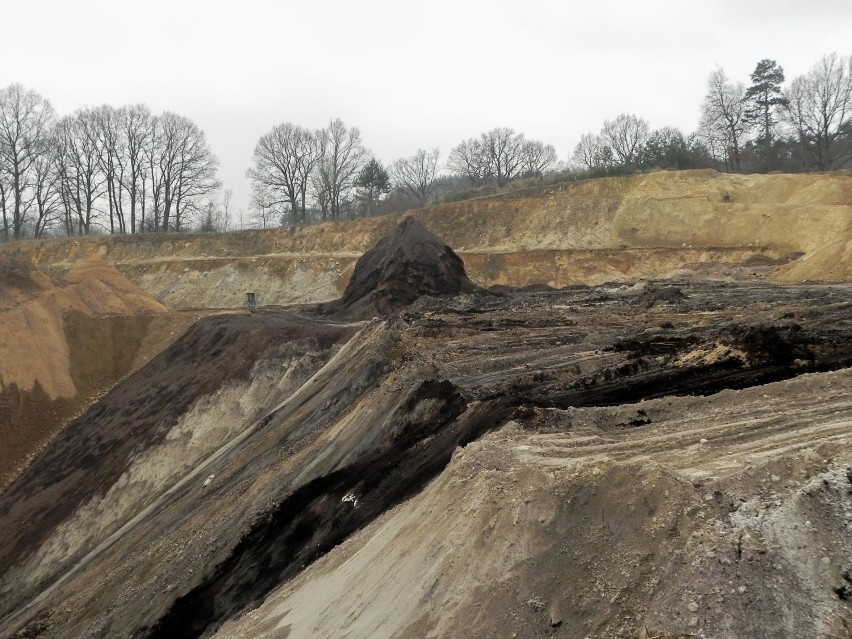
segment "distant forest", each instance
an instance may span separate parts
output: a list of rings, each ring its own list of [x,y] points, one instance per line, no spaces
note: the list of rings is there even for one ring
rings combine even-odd
[[[721,68],[710,73],[697,129],[689,135],[672,126],[653,130],[641,116],[625,113],[603,123],[599,132],[582,135],[570,158],[560,160],[553,146],[503,126],[462,141],[442,159],[440,149],[420,149],[385,166],[366,149],[359,130],[336,119],[317,131],[291,123],[276,124],[258,140],[247,173],[253,192],[249,210],[233,210],[231,190],[224,188],[217,175],[218,161],[203,132],[191,119],[169,112],[154,114],[144,105],[88,107],[59,118],[46,98],[16,83],[0,90],[0,241],[62,235],[188,231],[215,232],[236,229],[295,225],[384,214],[539,184],[663,169],[713,168],[725,172],[828,171],[852,165],[852,56],[825,55],[805,74],[786,82],[784,70],[774,59],[759,60],[747,83],[730,80]]]

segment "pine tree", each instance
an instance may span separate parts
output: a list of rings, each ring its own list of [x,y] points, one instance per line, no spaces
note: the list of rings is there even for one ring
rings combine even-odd
[[[376,207],[382,196],[390,192],[391,188],[391,184],[390,177],[387,171],[375,158],[371,158],[363,167],[359,173],[355,181],[355,185],[359,192],[359,199],[362,204],[367,216],[375,215]]]
[[[760,132],[756,141],[762,152],[765,170],[769,171],[771,167],[771,153],[773,142],[773,132],[775,125],[774,112],[778,106],[784,106],[787,102],[782,93],[781,86],[785,79],[783,68],[777,65],[776,60],[764,59],[759,62],[750,76],[753,84],[746,91],[746,98],[750,104],[746,112],[746,118],[757,126]]]

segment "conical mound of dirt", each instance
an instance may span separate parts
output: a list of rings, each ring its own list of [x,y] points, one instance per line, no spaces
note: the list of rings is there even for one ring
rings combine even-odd
[[[341,299],[320,307],[321,311],[353,319],[359,319],[395,313],[424,295],[437,296],[454,296],[480,290],[467,276],[462,260],[451,248],[414,218],[406,218],[391,234],[384,237],[356,263],[352,277]]]

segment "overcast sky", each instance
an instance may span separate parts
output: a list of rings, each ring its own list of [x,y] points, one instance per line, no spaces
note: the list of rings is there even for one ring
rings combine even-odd
[[[245,176],[257,138],[279,123],[287,121],[317,129],[336,116],[361,129],[364,144],[385,164],[423,148],[441,147],[442,161],[457,142],[497,126],[506,126],[555,146],[561,160],[568,160],[580,136],[625,111],[646,118],[652,127],[677,126],[687,133],[695,129],[708,75],[719,66],[733,79],[746,82],[759,59],[772,58],[784,67],[788,79],[807,71],[822,55],[835,51],[844,56],[852,53],[852,0],[671,0],[569,2],[552,0],[395,2],[388,0],[203,2],[182,0],[43,0],[4,4],[0,34],[0,87],[16,81],[48,98],[61,116],[83,106],[145,102],[157,113],[168,109],[195,120],[205,131],[220,164],[220,178],[234,191],[236,207],[247,207],[249,187]]]

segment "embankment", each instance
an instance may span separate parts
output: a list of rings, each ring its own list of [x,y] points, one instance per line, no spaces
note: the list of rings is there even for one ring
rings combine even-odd
[[[716,277],[764,277],[773,281],[844,281],[852,278],[852,176],[843,173],[823,174],[730,175],[706,171],[663,172],[584,181],[524,190],[506,195],[452,203],[410,213],[463,257],[469,277],[479,286],[547,284],[557,286],[701,274]],[[18,247],[46,272],[62,272],[86,257],[101,257],[162,303],[177,308],[242,306],[247,291],[257,292],[259,304],[287,304],[326,301],[341,295],[357,258],[401,221],[400,215],[341,223],[329,223],[303,228],[235,232],[218,235],[166,235],[138,237],[101,237],[31,242]]]

